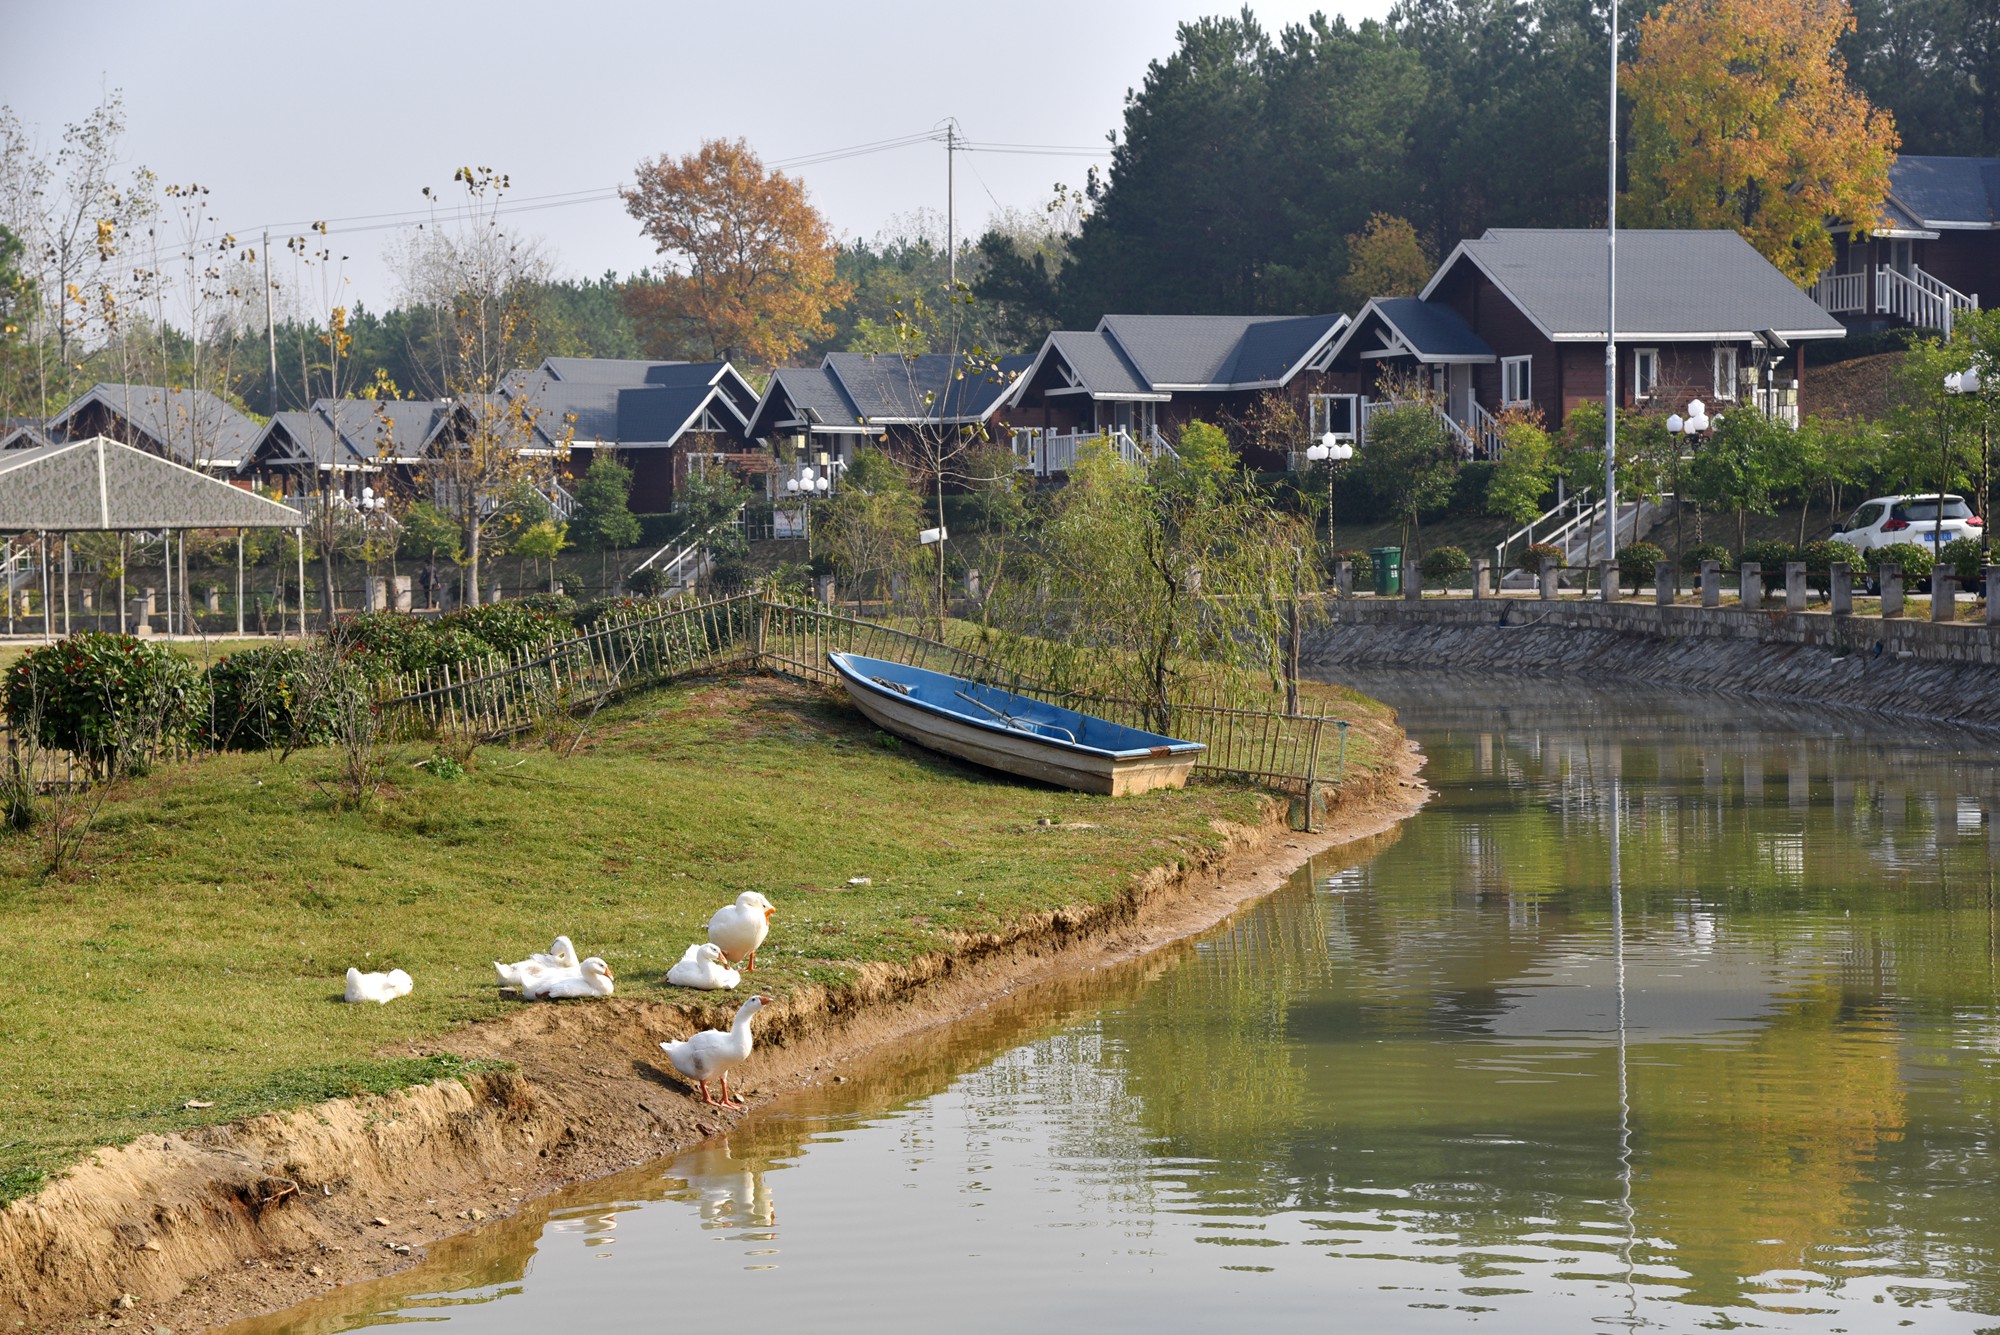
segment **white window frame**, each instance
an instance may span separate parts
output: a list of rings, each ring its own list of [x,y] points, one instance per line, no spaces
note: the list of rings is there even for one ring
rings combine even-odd
[[[1342,400],[1348,403],[1346,418],[1348,429],[1337,433],[1340,437],[1350,440],[1355,439],[1355,430],[1359,417],[1359,396],[1355,394],[1335,393],[1314,393],[1309,396],[1308,443],[1315,443],[1331,429],[1332,414],[1330,409],[1335,401]]]
[[[1739,370],[1739,351],[1735,345],[1719,345],[1713,348],[1713,397],[1723,400],[1734,400],[1737,396],[1737,386]]]
[[[1532,355],[1501,358],[1501,398],[1503,408],[1528,405],[1532,402]]]
[[[1651,398],[1659,385],[1660,354],[1658,348],[1636,348],[1633,353],[1633,396],[1635,402],[1642,402]]]

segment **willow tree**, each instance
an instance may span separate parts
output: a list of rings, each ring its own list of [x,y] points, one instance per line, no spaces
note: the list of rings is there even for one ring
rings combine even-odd
[[[1877,223],[1888,191],[1888,173],[1899,143],[1891,116],[1849,85],[1838,43],[1856,27],[1847,0],[1671,0],[1639,23],[1639,57],[1624,70],[1625,86],[1634,103],[1630,223],[1640,226],[1735,229],[1785,274],[1804,285],[1834,261],[1831,226],[1850,225],[1865,231]]]

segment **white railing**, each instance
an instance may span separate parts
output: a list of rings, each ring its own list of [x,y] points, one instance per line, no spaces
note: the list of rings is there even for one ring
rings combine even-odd
[[[1178,456],[1155,427],[1136,438],[1123,430],[1059,430],[1016,427],[1011,433],[1010,443],[1017,469],[1040,477],[1072,471],[1079,450],[1090,445],[1105,445],[1123,462],[1146,468],[1161,458]]]
[[[1795,429],[1800,425],[1799,407],[1796,390],[1788,387],[1757,388],[1754,398],[1755,406],[1766,417],[1783,423]]]
[[[745,507],[739,507],[735,512],[690,538],[678,536],[662,546],[632,569],[630,576],[651,569],[658,569],[658,585],[663,590],[693,584],[708,563],[706,547],[709,538],[722,527],[741,525]]]
[[[1868,296],[1868,276],[1865,270],[1846,273],[1836,273],[1829,270],[1818,278],[1809,293],[1823,309],[1832,314],[1867,314]]]
[[[1474,400],[1471,427],[1455,419],[1440,405],[1432,404],[1433,410],[1446,428],[1462,459],[1488,459],[1497,457],[1499,446],[1497,427],[1488,413]],[[1381,413],[1413,404],[1417,400],[1390,398],[1362,401],[1360,413],[1360,431],[1356,448],[1365,448],[1374,418]]]
[[[1488,460],[1498,460],[1504,444],[1498,421],[1487,410],[1475,400],[1471,404],[1470,421],[1466,424],[1476,444],[1475,457]]]
[[[559,479],[551,478],[545,488],[538,488],[550,505],[552,517],[559,523],[568,523],[574,515],[576,500],[574,494],[564,487]]]
[[[1978,308],[1977,297],[1963,294],[1919,268],[1913,269],[1912,275],[1904,275],[1888,265],[1878,269],[1880,308],[1882,312],[1906,321],[1921,328],[1935,329],[1948,336],[1958,312]]]

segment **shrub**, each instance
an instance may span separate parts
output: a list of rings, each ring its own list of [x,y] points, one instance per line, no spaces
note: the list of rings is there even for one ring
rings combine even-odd
[[[1431,549],[1419,560],[1419,569],[1426,579],[1446,581],[1465,574],[1471,570],[1471,560],[1462,548],[1446,545]]]
[[[344,616],[336,622],[334,634],[344,654],[364,675],[377,678],[412,670],[430,655],[429,642],[435,633],[432,623],[409,614],[383,611]]]
[[[329,745],[335,742],[343,705],[352,703],[341,695],[367,691],[362,670],[353,659],[327,664],[312,650],[287,646],[267,646],[223,657],[210,667],[206,675],[209,708],[201,739],[211,747],[249,750]]]
[[[1807,544],[1801,551],[1813,587],[1824,593],[1828,590],[1831,567],[1837,563],[1845,563],[1858,570],[1863,564],[1857,550],[1849,544],[1822,539]]]
[[[1801,559],[1800,550],[1789,543],[1775,540],[1761,540],[1748,543],[1743,547],[1741,563],[1757,563],[1760,568],[1760,579],[1767,592],[1783,587],[1784,566],[1789,562]]]
[[[1355,579],[1362,582],[1373,578],[1373,563],[1369,551],[1362,549],[1345,549],[1334,552],[1333,562],[1347,561],[1352,564]]]
[[[526,600],[513,600],[460,609],[441,618],[437,624],[439,631],[459,630],[470,634],[498,651],[506,652],[525,646],[539,646],[551,639],[567,639],[571,630],[568,614],[559,615],[529,605]]]
[[[1563,549],[1552,544],[1531,543],[1522,551],[1519,568],[1530,573],[1538,573],[1546,559],[1559,567],[1565,563],[1566,557]]]
[[[1680,560],[1681,569],[1687,573],[1698,573],[1703,563],[1707,561],[1716,561],[1721,570],[1726,572],[1736,569],[1735,557],[1728,548],[1719,543],[1701,543],[1686,549],[1682,554]]]
[[[128,635],[84,632],[26,653],[7,675],[6,712],[10,725],[21,730],[33,725],[41,745],[64,748],[83,756],[97,772],[142,773],[156,750],[191,744],[198,730],[199,673],[191,663],[164,648]]]
[[[661,579],[660,570],[650,567],[645,569],[636,570],[627,575],[624,582],[629,590],[636,595],[649,596],[658,592]]]
[[[537,593],[523,596],[513,601],[516,605],[551,614],[566,620],[572,620],[578,605],[576,599],[566,594]]]
[[[664,609],[662,603],[657,599],[626,597],[606,597],[593,600],[580,605],[571,616],[572,625],[578,630],[589,630],[603,624],[611,624],[660,614]]]
[[[1663,549],[1654,544],[1644,541],[1632,543],[1618,552],[1617,561],[1620,575],[1636,593],[1642,582],[1653,578],[1657,564],[1666,560],[1666,555]]]
[[[1984,545],[1981,540],[1973,538],[1958,538],[1944,544],[1938,555],[1939,562],[1951,568],[1961,581],[1971,582],[1978,580],[1981,576],[1986,557]]]
[[[460,626],[445,626],[439,625],[415,645],[400,670],[407,672],[429,671],[447,665],[455,666],[483,661],[497,652],[495,646]]]
[[[1877,569],[1884,565],[1894,565],[1899,568],[1906,584],[1920,583],[1929,577],[1934,563],[1931,550],[1916,543],[1898,543],[1873,551],[1869,564]]]

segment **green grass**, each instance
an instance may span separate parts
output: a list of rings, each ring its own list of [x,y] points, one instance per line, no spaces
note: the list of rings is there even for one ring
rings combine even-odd
[[[412,766],[429,748],[391,749],[388,787],[371,810],[346,810],[333,800],[334,755],[221,755],[167,768],[119,787],[103,807],[75,873],[50,878],[34,833],[0,836],[0,926],[16,963],[0,986],[0,1200],[29,1189],[95,1146],[452,1074],[455,1059],[415,1056],[411,1048],[522,1004],[499,999],[489,961],[516,959],[563,931],[613,965],[622,997],[686,996],[660,980],[715,909],[746,888],[766,892],[781,908],[756,978],[772,990],[845,980],[866,962],[907,960],[961,931],[997,928],[1034,910],[1107,901],[1138,871],[1218,841],[1211,820],[1252,818],[1256,794],[1218,784],[1118,801],[1011,783],[892,742],[830,697],[766,680],[663,690],[606,711],[571,759],[534,745],[484,749],[466,778],[446,782]],[[344,969],[409,969],[415,994],[385,1007],[340,1004]],[[1348,696],[1356,717],[1383,718],[1384,711]]]

